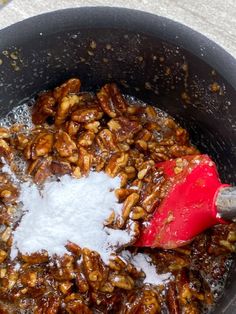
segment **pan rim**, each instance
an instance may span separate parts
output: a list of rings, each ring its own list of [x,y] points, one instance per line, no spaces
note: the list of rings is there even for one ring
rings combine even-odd
[[[22,36],[28,40],[33,37],[41,35],[46,36],[56,31],[59,25],[69,31],[72,28],[78,23],[78,28],[90,28],[94,27],[107,28],[117,28],[153,36],[183,48],[205,62],[213,68],[236,90],[236,59],[228,52],[218,44],[204,35],[183,24],[162,16],[147,12],[138,10],[119,7],[95,6],[84,6],[86,7],[70,8],[53,11],[30,17],[0,30],[0,51],[4,49],[8,46],[18,46],[18,42],[22,41]],[[76,19],[80,14],[80,20]]]

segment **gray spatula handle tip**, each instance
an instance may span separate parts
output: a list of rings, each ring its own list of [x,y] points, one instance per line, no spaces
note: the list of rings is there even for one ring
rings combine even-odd
[[[218,194],[217,196],[216,203],[217,211],[220,217],[226,220],[231,220],[235,222],[236,222],[236,187],[225,187],[220,189]]]

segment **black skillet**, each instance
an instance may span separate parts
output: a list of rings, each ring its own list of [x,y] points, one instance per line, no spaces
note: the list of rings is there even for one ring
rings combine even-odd
[[[0,116],[4,115],[12,108],[43,89],[48,89],[53,87],[73,76],[77,76],[81,78],[84,90],[93,89],[109,81],[117,82],[124,92],[135,96],[166,111],[187,128],[193,141],[203,152],[211,155],[218,165],[222,180],[236,185],[236,61],[225,51],[207,38],[183,25],[161,17],[137,11],[117,8],[95,7],[59,11],[31,18],[0,31],[0,110]],[[236,313],[236,270],[233,269],[224,296],[213,313]]]

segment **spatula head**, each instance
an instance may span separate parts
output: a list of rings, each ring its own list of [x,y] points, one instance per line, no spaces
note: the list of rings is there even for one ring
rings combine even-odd
[[[226,223],[217,214],[215,203],[215,199],[217,195],[217,191],[222,187],[217,170],[216,166],[212,160],[206,155],[195,155],[193,156],[187,156],[157,164],[157,167],[161,169],[164,173],[168,188],[165,197],[154,213],[150,221],[143,224],[140,237],[136,244],[138,246],[162,247],[167,249],[174,248],[184,245],[191,241],[195,236],[204,230],[218,223]]]

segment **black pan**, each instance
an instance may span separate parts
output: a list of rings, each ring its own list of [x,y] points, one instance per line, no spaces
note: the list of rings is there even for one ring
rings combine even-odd
[[[80,77],[83,84],[82,89],[87,90],[93,89],[109,81],[117,82],[125,94],[133,95],[168,112],[187,128],[193,141],[203,152],[211,155],[218,165],[223,181],[236,184],[236,62],[234,58],[212,41],[185,26],[161,17],[137,11],[124,9],[100,7],[89,7],[59,11],[31,18],[0,31],[0,84],[0,116],[6,114],[10,109],[34,95],[39,91],[53,87],[74,75]],[[214,313],[236,313],[236,274],[233,270],[223,297]]]

